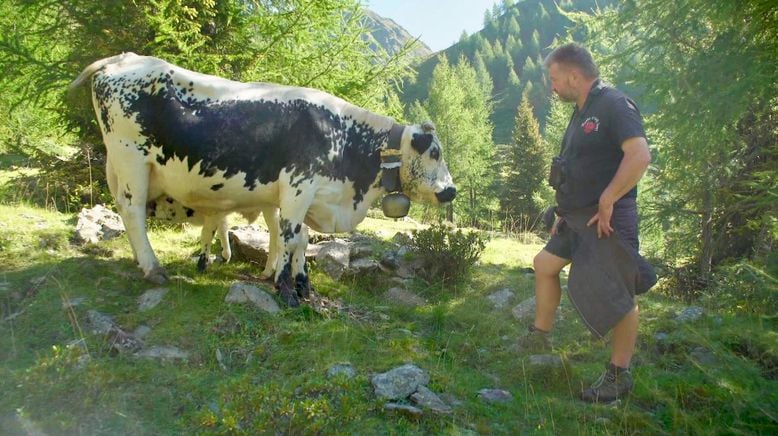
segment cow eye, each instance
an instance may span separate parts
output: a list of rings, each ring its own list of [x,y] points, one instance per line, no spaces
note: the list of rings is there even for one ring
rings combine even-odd
[[[430,157],[435,160],[438,160],[440,156],[440,153],[438,148],[433,148],[430,152]]]

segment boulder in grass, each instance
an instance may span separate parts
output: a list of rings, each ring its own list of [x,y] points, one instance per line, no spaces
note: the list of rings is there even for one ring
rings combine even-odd
[[[97,205],[90,209],[84,208],[79,212],[74,239],[75,243],[96,243],[102,240],[109,240],[120,236],[125,230],[121,217],[116,213],[106,208],[102,205]]]
[[[406,398],[417,390],[420,385],[426,385],[430,380],[429,376],[426,372],[414,365],[410,364],[402,365],[387,372],[378,374],[372,377],[371,381],[376,395],[381,398],[389,400],[396,400]]]

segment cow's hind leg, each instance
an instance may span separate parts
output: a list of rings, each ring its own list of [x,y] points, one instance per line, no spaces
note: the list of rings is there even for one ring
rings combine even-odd
[[[165,283],[168,279],[166,272],[160,265],[149,242],[146,230],[146,212],[149,182],[149,169],[144,163],[134,166],[130,165],[116,166],[109,167],[116,176],[114,190],[114,195],[119,213],[122,218],[128,237],[136,259],[144,274],[144,278],[152,282],[159,284]]]
[[[272,277],[275,270],[278,258],[279,232],[279,209],[276,207],[264,207],[261,210],[263,216],[269,232],[269,250],[267,260],[264,269],[260,275],[260,278],[265,279]]]
[[[213,240],[218,224],[217,219],[210,215],[205,217],[200,236],[201,249],[198,260],[197,269],[202,272],[206,270],[208,265],[211,263],[210,258],[210,253]]]
[[[304,223],[301,228],[300,237],[303,242],[298,245],[295,251],[293,267],[292,271],[295,278],[295,287],[298,297],[305,299],[309,299],[312,288],[308,276],[308,271],[305,257],[305,253],[307,246],[307,242],[309,237],[308,232],[308,228]]]
[[[207,267],[211,263],[210,258],[210,254],[214,236],[218,236],[220,242],[222,246],[222,257],[225,263],[230,261],[231,255],[231,251],[228,238],[226,215],[222,214],[217,214],[213,215],[205,215],[201,234],[201,251],[198,260],[197,266],[199,271],[205,271]]]
[[[222,248],[222,257],[224,262],[227,263],[231,260],[231,249],[229,241],[228,232],[227,219],[226,215],[222,215],[218,221],[217,230],[217,236],[221,244]]]

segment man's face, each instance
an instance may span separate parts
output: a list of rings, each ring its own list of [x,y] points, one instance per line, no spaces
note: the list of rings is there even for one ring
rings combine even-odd
[[[576,87],[574,85],[574,72],[572,68],[556,63],[552,63],[547,70],[551,81],[552,89],[559,97],[562,101],[569,102],[576,102],[578,95]]]

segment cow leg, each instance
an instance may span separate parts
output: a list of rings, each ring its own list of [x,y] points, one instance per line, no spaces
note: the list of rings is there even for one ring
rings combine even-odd
[[[202,272],[206,270],[208,265],[211,263],[210,258],[210,253],[212,244],[216,231],[217,226],[219,225],[217,216],[209,215],[204,216],[204,222],[201,231],[200,241],[201,243],[201,251],[198,260],[197,269]]]
[[[220,217],[217,228],[217,236],[221,244],[222,248],[222,257],[224,262],[227,263],[231,260],[231,249],[229,241],[228,232],[227,219],[226,214]]]
[[[144,164],[135,166],[129,165],[122,166],[120,172],[116,173],[116,183],[114,197],[125,227],[129,240],[137,261],[144,274],[144,278],[152,282],[159,284],[165,283],[168,279],[166,272],[160,265],[149,242],[145,224],[147,200],[149,184],[149,168]],[[120,169],[114,165],[113,169]]]
[[[231,255],[231,251],[229,243],[226,216],[225,214],[216,214],[214,215],[205,215],[204,222],[201,232],[201,252],[198,261],[198,271],[204,271],[210,263],[210,254],[214,235],[218,236],[222,246],[222,257],[225,263],[230,261]]]
[[[279,232],[279,216],[278,218],[279,210],[277,207],[266,207],[261,209],[266,224],[269,232],[269,250],[265,267],[259,277],[263,279],[267,279],[273,276],[278,258]]]
[[[305,253],[309,236],[308,233],[308,228],[304,223],[301,227],[300,236],[302,243],[298,244],[294,254],[293,272],[295,279],[295,288],[298,296],[303,299],[308,299],[312,290],[308,276],[308,271],[305,257]]]
[[[121,216],[121,211],[119,210],[121,206],[118,200],[119,196],[118,185],[118,177],[112,166],[110,158],[106,158],[106,179],[109,190],[112,196],[116,200],[117,208]],[[138,260],[138,256],[134,245],[131,242],[131,250],[133,254],[133,260],[137,262]],[[122,215],[123,223],[124,219]]]
[[[291,307],[299,307],[299,299],[296,291],[295,274],[300,272],[299,267],[295,266],[295,258],[301,258],[304,265],[304,252],[307,245],[307,238],[303,239],[303,221],[311,199],[295,195],[284,196],[282,192],[281,198],[283,198],[279,212],[278,228],[279,232],[278,241],[278,254],[276,264],[275,280],[281,299]],[[302,190],[312,192],[312,189]]]

